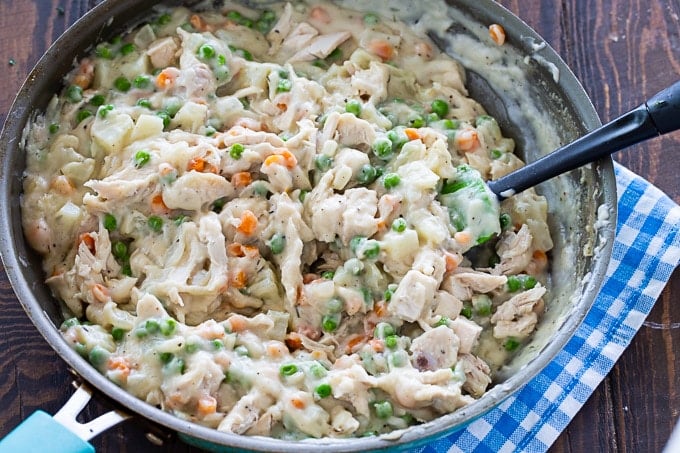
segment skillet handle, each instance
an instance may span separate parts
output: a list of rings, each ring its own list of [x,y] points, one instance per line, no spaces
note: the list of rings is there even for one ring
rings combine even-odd
[[[675,130],[680,129],[680,80],[655,95],[645,103],[647,109],[659,133],[664,134]]]
[[[34,413],[0,441],[0,453],[14,453],[18,452],[33,453],[95,453],[94,447],[87,441],[105,430],[126,419],[128,416],[117,411],[112,411],[104,414],[88,423],[82,424],[76,421],[76,417],[89,401],[91,396],[90,390],[82,384],[61,409],[52,417],[48,414],[39,410]]]

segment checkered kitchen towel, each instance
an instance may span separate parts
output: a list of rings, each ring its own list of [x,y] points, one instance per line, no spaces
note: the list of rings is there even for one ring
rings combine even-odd
[[[479,451],[484,452],[544,452],[557,438],[612,368],[644,321],[680,260],[680,207],[659,190],[629,170],[617,164],[615,168],[618,194],[618,217],[617,232],[612,258],[603,287],[587,317],[566,346],[546,368],[514,395],[468,427],[417,450],[422,453]]]

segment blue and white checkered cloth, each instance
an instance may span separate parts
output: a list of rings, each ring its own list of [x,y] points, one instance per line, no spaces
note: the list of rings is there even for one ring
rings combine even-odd
[[[658,189],[627,169],[617,164],[615,168],[617,182],[618,204],[617,233],[612,256],[605,281],[592,309],[565,348],[537,376],[499,406],[464,429],[418,449],[420,453],[451,452],[544,452],[559,436],[614,365],[641,326],[680,260],[680,207]]]

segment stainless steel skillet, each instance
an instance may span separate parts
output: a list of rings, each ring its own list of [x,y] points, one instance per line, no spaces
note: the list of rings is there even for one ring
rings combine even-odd
[[[362,451],[385,448],[411,448],[459,428],[497,405],[545,366],[566,343],[592,304],[607,265],[614,232],[613,223],[598,232],[593,230],[599,206],[604,205],[614,220],[616,207],[613,170],[610,159],[603,159],[595,165],[541,186],[541,191],[558,203],[566,189],[575,201],[570,212],[551,211],[551,225],[557,238],[553,274],[553,300],[540,331],[528,350],[499,375],[495,386],[484,398],[465,409],[404,432],[400,439],[372,438],[345,440],[313,440],[302,442],[290,442],[225,434],[183,421],[146,404],[121,390],[103,377],[63,341],[56,328],[62,321],[61,309],[44,285],[38,257],[29,250],[23,238],[17,199],[20,194],[24,159],[21,149],[22,130],[35,112],[43,109],[77,56],[83,55],[96,41],[112,37],[142,18],[154,2],[147,2],[142,6],[135,0],[103,1],[57,41],[40,61],[23,86],[10,113],[0,140],[2,163],[0,170],[0,249],[7,272],[20,302],[40,332],[71,367],[96,389],[117,401],[127,410],[179,433],[189,441],[211,446],[226,446],[251,450],[310,451],[326,448],[333,451]],[[496,85],[489,71],[478,67],[463,54],[459,55],[464,64],[489,83],[471,90],[492,115],[503,119],[502,126],[528,152],[524,159],[533,160],[552,149],[541,141],[541,129],[525,115],[522,106],[534,105],[562,143],[568,143],[600,123],[585,93],[567,67],[548,46],[536,52],[527,38],[542,43],[541,38],[521,21],[492,1],[464,0],[452,4],[460,14],[452,15],[450,33],[458,33],[477,41],[490,23],[502,23],[508,35],[507,58],[523,62],[524,56],[539,55],[558,70],[560,77],[556,81],[551,70],[533,60],[521,66],[524,79],[521,86]],[[522,88],[523,98],[512,95]],[[597,254],[581,253],[598,248]],[[460,49],[450,48],[455,55]]]

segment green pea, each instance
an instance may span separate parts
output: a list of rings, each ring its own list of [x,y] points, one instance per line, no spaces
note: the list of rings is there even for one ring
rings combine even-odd
[[[250,356],[250,352],[245,345],[239,345],[234,348],[234,351],[237,355],[241,356],[248,357]]]
[[[134,158],[134,163],[136,168],[140,168],[147,164],[150,160],[151,156],[149,152],[145,150],[140,150],[135,153]]]
[[[409,121],[409,125],[414,128],[419,128],[424,126],[425,124],[425,119],[421,116],[416,116]]]
[[[511,275],[506,278],[508,279],[507,280],[506,285],[508,292],[515,292],[517,291],[522,287],[520,279],[517,276]]]
[[[160,325],[158,321],[154,319],[149,319],[145,322],[144,326],[147,332],[151,334],[152,334],[156,333],[160,331]]]
[[[150,216],[147,221],[149,227],[155,232],[159,232],[162,230],[163,226],[163,220],[161,217],[157,216]]]
[[[93,366],[98,367],[104,364],[108,360],[110,353],[105,349],[100,346],[94,346],[88,355],[88,360]]]
[[[336,48],[325,58],[328,60],[334,60],[338,59],[342,57],[342,52],[340,48]]]
[[[351,251],[356,254],[358,249],[363,243],[366,239],[364,236],[358,235],[356,236],[355,236],[351,239],[349,244],[350,248]]]
[[[163,352],[159,354],[159,359],[163,364],[167,364],[171,362],[174,357],[174,354],[169,352]]]
[[[304,201],[309,192],[308,190],[302,189],[299,194],[299,201],[302,203],[304,203]]]
[[[401,217],[394,220],[391,227],[393,231],[398,232],[400,233],[405,231],[407,227],[407,224],[405,220],[405,219],[401,218]]]
[[[56,134],[59,130],[60,127],[59,124],[55,123],[51,123],[49,126],[49,133],[52,134]]]
[[[117,78],[114,81],[114,85],[116,89],[122,92],[126,92],[129,91],[132,85],[130,81],[126,78],[122,76]]]
[[[190,354],[192,354],[198,351],[199,349],[199,345],[196,343],[187,343],[185,346],[185,351]]]
[[[363,20],[366,25],[369,26],[377,24],[379,21],[379,17],[377,14],[373,13],[368,13],[364,15]]]
[[[123,275],[131,277],[132,275],[132,270],[129,262],[125,262],[121,268],[121,272]]]
[[[216,52],[213,46],[209,44],[204,44],[199,47],[197,51],[197,55],[201,58],[205,60],[207,60],[215,57]]]
[[[134,332],[136,337],[141,339],[147,336],[148,335],[148,331],[146,330],[144,326],[138,326],[135,330]]]
[[[399,285],[393,284],[389,284],[384,293],[384,298],[386,302],[389,302],[391,299],[398,286]]]
[[[375,410],[377,418],[384,419],[390,418],[393,414],[393,409],[392,404],[388,401],[379,401],[372,404]]]
[[[281,376],[291,376],[296,373],[298,369],[297,365],[293,364],[285,364],[281,366],[279,371]]]
[[[61,324],[60,328],[61,330],[65,330],[71,327],[75,326],[80,325],[80,321],[76,318],[74,317],[72,318],[67,319]]]
[[[96,94],[90,99],[89,103],[94,106],[100,106],[104,104],[106,100],[105,96],[101,94]]]
[[[471,319],[472,317],[472,306],[465,304],[461,310],[460,315],[468,319]]]
[[[407,364],[409,360],[409,357],[407,352],[403,350],[398,350],[393,353],[389,359],[392,366],[397,367],[401,367]]]
[[[238,11],[232,10],[227,12],[226,17],[238,23],[239,22],[243,19],[243,16]]]
[[[470,184],[466,181],[460,180],[447,180],[442,187],[441,194],[448,194],[456,192],[468,186]]]
[[[485,317],[491,315],[492,302],[491,298],[486,295],[482,294],[473,297],[473,305],[475,312],[478,316]]]
[[[84,109],[77,112],[76,119],[77,123],[81,122],[87,118],[92,116],[93,114],[91,111]]]
[[[358,117],[361,113],[362,109],[362,104],[358,101],[354,100],[350,100],[346,103],[345,110],[346,112],[354,115]]]
[[[380,252],[380,245],[378,241],[374,240],[367,240],[363,247],[363,257],[365,258],[372,259],[377,258]]]
[[[332,280],[334,278],[335,272],[333,271],[325,271],[321,273],[321,277],[328,280]]]
[[[448,119],[444,119],[442,125],[443,123],[444,128],[448,130],[454,130],[459,128],[459,122],[456,120]]]
[[[344,307],[344,305],[343,301],[337,298],[332,298],[326,303],[326,307],[329,313],[338,313],[342,311]]]
[[[387,138],[379,138],[372,144],[372,149],[375,155],[379,158],[383,160],[388,160],[392,156],[393,152],[393,141],[386,137]],[[389,138],[389,132],[388,135]]]
[[[332,391],[331,387],[328,383],[324,383],[319,385],[315,388],[315,392],[319,397],[320,398],[325,398],[331,395]]]
[[[215,339],[211,341],[211,343],[213,347],[213,349],[218,350],[224,348],[224,344],[221,340],[217,339]]]
[[[142,98],[140,98],[136,103],[137,106],[143,107],[149,109],[153,108],[152,107],[151,103],[148,99]]]
[[[170,124],[172,118],[171,117],[167,112],[163,111],[158,111],[157,113],[156,111],[156,115],[162,119],[164,128],[167,128]]]
[[[109,213],[104,214],[103,225],[108,231],[114,231],[117,227],[117,221],[114,215],[113,215]]]
[[[292,83],[293,82],[288,79],[282,78],[280,78],[277,84],[276,92],[278,93],[285,92],[289,92],[292,88]]]
[[[336,330],[342,317],[338,314],[329,314],[323,316],[322,321],[322,329],[327,332],[332,332]]]
[[[396,335],[390,335],[385,338],[385,344],[388,348],[393,349],[397,347],[398,341],[398,336]]]
[[[504,213],[500,215],[499,219],[500,225],[503,230],[507,229],[511,224],[512,220],[510,215],[506,213]]]
[[[448,326],[449,318],[445,316],[441,316],[441,317],[434,325],[434,327],[443,326]]]
[[[522,276],[521,280],[522,284],[522,287],[527,290],[532,289],[536,286],[537,282],[536,278],[530,275],[525,275],[527,276]]]
[[[100,58],[107,59],[112,59],[114,55],[112,50],[108,47],[104,45],[100,45],[96,47],[95,51],[95,55]]]
[[[239,143],[235,143],[230,147],[229,152],[230,157],[231,157],[236,160],[240,159],[245,149],[243,145]]]
[[[112,251],[112,253],[117,259],[122,260],[127,258],[128,256],[128,247],[125,243],[121,241],[118,241],[113,244]]]
[[[101,118],[106,118],[109,112],[113,110],[114,106],[112,104],[109,104],[102,106],[98,109],[98,113]]]
[[[133,80],[133,84],[136,88],[143,89],[149,87],[151,83],[151,80],[149,76],[145,75],[140,75],[134,78]]]
[[[449,112],[449,104],[445,100],[437,99],[431,102],[431,109],[433,113],[437,114],[441,118],[445,118]]]
[[[409,141],[409,139],[404,132],[402,128],[394,129],[387,132],[387,137],[391,142],[394,150],[400,150],[403,146],[403,145]]]
[[[504,343],[503,346],[506,350],[511,352],[515,350],[520,346],[520,342],[516,339],[512,337],[508,337]]]
[[[364,164],[361,168],[357,174],[357,181],[362,184],[369,184],[373,182],[377,177],[377,173],[376,168],[369,164]]]
[[[176,329],[177,323],[174,319],[170,318],[165,318],[160,324],[160,331],[164,336],[168,336],[172,335],[175,331]]]
[[[386,189],[391,189],[399,185],[400,183],[400,178],[398,174],[394,173],[389,173],[384,176],[383,180],[383,184]]]
[[[158,17],[158,19],[156,21],[157,24],[163,26],[161,25],[166,25],[170,23],[171,21],[171,16],[169,13],[165,13]]]
[[[134,52],[136,49],[135,45],[131,43],[126,43],[121,47],[120,51],[122,55],[128,55]]]
[[[387,337],[396,333],[394,328],[391,324],[384,322],[379,322],[374,329],[374,337],[376,338],[383,339]]]
[[[320,154],[315,156],[315,165],[317,169],[323,172],[324,172],[330,169],[332,165],[332,159],[328,156],[324,154]]]
[[[277,233],[272,236],[273,237],[269,240],[268,245],[272,253],[272,254],[276,255],[282,253],[285,247],[286,241],[285,236],[281,234]]]
[[[319,362],[315,362],[310,366],[309,370],[313,377],[318,378],[322,378],[326,376],[327,375],[327,371],[325,367],[321,364]]]
[[[490,152],[491,158],[494,159],[498,159],[502,157],[503,156],[503,152],[497,149],[492,149]]]
[[[127,331],[124,329],[117,327],[115,327],[111,329],[111,334],[114,340],[114,341],[119,342],[123,339]]]

